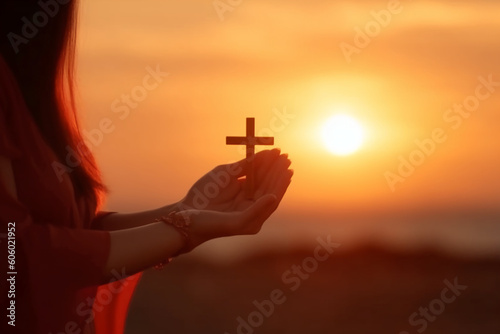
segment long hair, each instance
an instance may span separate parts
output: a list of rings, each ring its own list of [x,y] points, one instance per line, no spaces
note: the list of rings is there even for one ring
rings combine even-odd
[[[99,207],[106,190],[101,180],[100,174],[93,156],[84,142],[79,129],[74,97],[74,72],[77,19],[77,0],[0,0],[0,52],[15,75],[29,110],[41,133],[60,161],[64,164],[70,148],[80,163],[69,172],[77,197],[83,196],[93,201]]]

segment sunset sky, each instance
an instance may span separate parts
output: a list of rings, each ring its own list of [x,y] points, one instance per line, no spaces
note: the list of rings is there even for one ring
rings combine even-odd
[[[134,211],[157,207],[181,199],[193,182],[216,165],[244,158],[242,151],[225,144],[225,135],[244,135],[246,117],[256,117],[256,133],[275,136],[275,146],[290,154],[295,174],[292,184],[278,212],[263,232],[262,240],[278,235],[287,235],[289,243],[299,235],[315,236],[325,226],[347,238],[349,228],[370,234],[391,234],[394,226],[405,226],[400,235],[419,235],[414,225],[431,220],[440,227],[427,228],[420,241],[435,233],[443,240],[455,231],[453,218],[460,217],[461,234],[452,242],[468,244],[463,235],[481,235],[492,244],[499,243],[483,226],[499,226],[500,216],[500,1],[401,1],[392,6],[386,1],[277,1],[249,0],[219,14],[212,0],[173,1],[83,0],[81,4],[78,66],[80,103],[84,128],[89,132],[98,129],[104,118],[113,123],[92,148],[96,155],[110,190],[107,209],[117,211]],[[338,157],[327,151],[319,135],[326,120],[336,113],[346,113],[358,119],[366,131],[366,140],[361,150],[350,156]],[[416,142],[430,139],[435,129],[442,129],[441,141],[406,180],[389,186],[386,172],[397,174],[401,156],[408,160],[418,147]],[[154,68],[169,73],[132,108],[121,99],[143,84],[144,79]],[[450,111],[455,105],[479,101],[465,117]],[[367,28],[371,37],[360,44],[359,32]],[[488,77],[499,84],[478,88]],[[348,44],[358,51],[347,55],[344,48]],[[479,90],[483,99],[472,98]]]

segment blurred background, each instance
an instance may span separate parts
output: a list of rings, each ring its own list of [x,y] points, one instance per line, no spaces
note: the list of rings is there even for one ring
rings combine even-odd
[[[243,150],[225,144],[226,135],[244,135],[246,117],[256,117],[256,134],[275,137],[275,146],[290,154],[296,174],[283,203],[258,236],[216,240],[177,260],[163,272],[146,272],[132,305],[127,333],[277,333],[387,333],[500,332],[500,284],[500,60],[500,2],[492,0],[457,1],[235,1],[81,0],[78,64],[79,89],[84,128],[111,192],[105,209],[116,211],[140,211],[179,201],[194,182],[214,166],[244,158]],[[364,143],[357,152],[344,157],[329,152],[320,134],[328,119],[339,112],[356,118],[364,129]],[[293,265],[301,266],[314,252],[320,237],[342,245],[325,261],[317,263],[295,292],[283,277]],[[261,322],[248,317],[257,309],[253,301],[264,301],[276,289],[283,291],[286,301]],[[456,280],[467,288],[451,303],[442,303],[441,291]],[[418,143],[429,142],[436,130],[442,134],[426,154]],[[420,314],[420,307],[430,308],[430,315]]]

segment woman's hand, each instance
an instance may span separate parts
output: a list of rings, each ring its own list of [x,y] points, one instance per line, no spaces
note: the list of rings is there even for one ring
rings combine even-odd
[[[195,183],[186,196],[179,204],[181,210],[178,214],[187,215],[191,222],[190,230],[192,244],[186,248],[189,250],[210,239],[226,236],[257,233],[270,215],[275,211],[283,197],[291,181],[293,171],[289,169],[291,162],[286,154],[280,154],[279,150],[275,149],[260,152],[256,154],[254,159],[255,177],[255,193],[254,200],[247,199],[245,189],[245,179],[241,179],[245,174],[247,164],[246,158],[236,163],[218,166]]]

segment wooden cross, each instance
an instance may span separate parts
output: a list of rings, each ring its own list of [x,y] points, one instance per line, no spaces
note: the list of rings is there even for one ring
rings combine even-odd
[[[247,199],[253,199],[254,197],[255,184],[254,177],[254,163],[255,145],[274,145],[274,137],[255,137],[255,118],[246,118],[246,137],[226,137],[226,145],[246,145],[246,158],[247,162],[246,179],[246,195]]]

